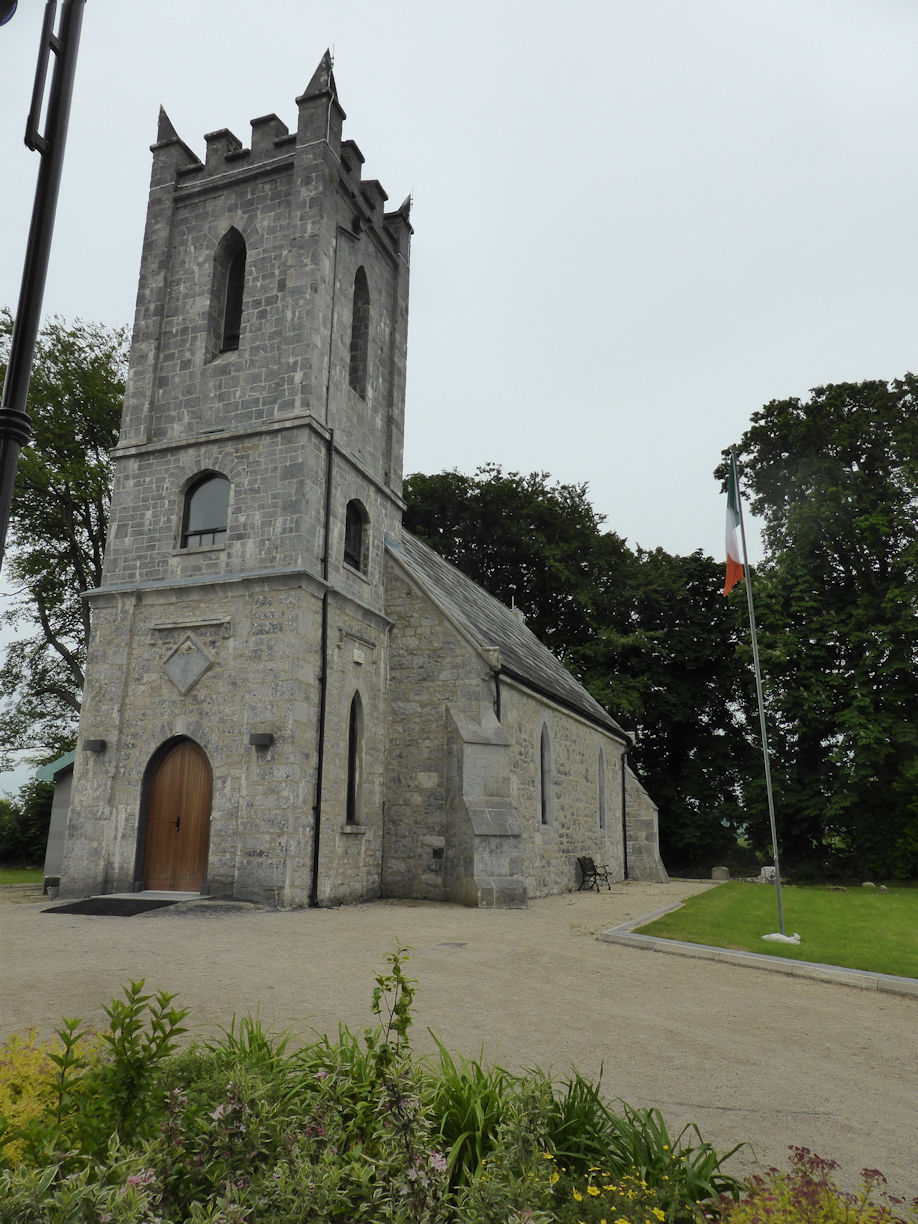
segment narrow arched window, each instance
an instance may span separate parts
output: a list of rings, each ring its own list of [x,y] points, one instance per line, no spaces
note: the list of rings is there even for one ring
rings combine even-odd
[[[241,234],[235,227],[231,227],[220,241],[215,252],[209,321],[210,346],[212,353],[234,351],[239,348],[242,322],[246,266],[246,244]]]
[[[222,351],[238,350],[241,328],[243,296],[245,279],[246,255],[245,243],[241,244],[234,255],[227,271],[227,281],[226,286]]]
[[[363,718],[362,705],[359,694],[355,693],[350,706],[348,721],[347,746],[346,824],[355,825],[360,823],[362,762],[363,748]]]
[[[606,765],[604,751],[600,746],[598,761],[598,806],[599,826],[600,830],[606,830]]]
[[[541,824],[546,825],[551,823],[553,815],[553,779],[551,742],[547,725],[543,724],[540,742],[540,790]]]
[[[368,515],[362,504],[357,500],[351,500],[346,506],[344,553],[344,563],[362,573],[366,573],[367,567],[368,539]]]
[[[349,385],[362,398],[366,398],[369,343],[370,303],[368,283],[364,268],[360,266],[355,275],[353,294],[349,364]]]
[[[191,484],[185,496],[181,541],[181,548],[193,548],[221,544],[225,541],[228,523],[229,481],[225,476],[210,474]]]

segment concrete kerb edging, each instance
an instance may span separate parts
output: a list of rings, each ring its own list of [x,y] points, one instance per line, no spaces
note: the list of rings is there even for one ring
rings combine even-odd
[[[918,999],[918,979],[894,976],[812,962],[798,961],[770,955],[697,944],[634,933],[634,928],[648,923],[665,914],[681,908],[682,901],[601,932],[598,938],[604,942],[623,945],[643,950],[704,959],[816,980],[851,986],[862,989],[908,996]]]

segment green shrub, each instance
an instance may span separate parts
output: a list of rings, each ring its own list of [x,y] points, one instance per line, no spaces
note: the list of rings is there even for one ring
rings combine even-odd
[[[667,1221],[684,1218],[695,1219],[695,1210],[687,1205],[685,1213],[677,1212],[658,1191],[651,1187],[636,1174],[614,1175],[599,1168],[592,1168],[579,1175],[561,1171],[554,1186],[556,1224],[607,1224],[608,1220],[620,1224],[663,1224]]]
[[[343,1026],[334,1042],[325,1037],[290,1053],[288,1034],[274,1040],[253,1021],[237,1022],[203,1053],[192,1050],[172,1061],[181,1083],[172,1089],[167,1120],[147,1150],[147,1160],[160,1185],[165,1220],[184,1221],[196,1204],[208,1204],[224,1221],[257,1205],[256,1219],[332,1224],[364,1218],[397,1224],[445,1224],[447,1217],[446,1160],[436,1148],[429,1111],[422,1103],[422,1075],[411,1059],[408,1040],[411,982],[403,975],[404,948],[389,957],[391,972],[378,976],[373,1006],[382,1022],[358,1038]]]
[[[5,1112],[0,1124],[0,1145],[10,1162],[21,1159],[35,1166],[57,1162],[69,1173],[85,1159],[98,1159],[106,1153],[113,1136],[126,1146],[152,1135],[161,1112],[163,1065],[174,1050],[186,1011],[171,1006],[174,996],[162,991],[154,997],[142,993],[143,979],[124,988],[124,1000],[115,1000],[105,1008],[110,1028],[99,1035],[86,1032],[78,1019],[65,1019],[57,1031],[57,1041],[42,1046],[43,1061],[29,1058],[22,1062],[18,1081],[8,1080],[7,1095],[31,1095],[39,1108]],[[13,1043],[13,1067],[17,1048]]]
[[[428,1103],[435,1119],[437,1144],[447,1155],[451,1186],[468,1181],[479,1173],[482,1163],[493,1149],[499,1127],[508,1114],[510,1102],[519,1084],[519,1078],[497,1066],[485,1069],[476,1061],[462,1057],[454,1058],[434,1036],[438,1051],[438,1058],[429,1080]]]
[[[103,1161],[86,1163],[69,1174],[63,1174],[60,1165],[53,1164],[39,1170],[22,1165],[14,1170],[0,1170],[0,1224],[101,1224],[164,1224],[157,1205],[158,1197],[155,1180],[136,1153],[122,1151],[114,1138]]]
[[[634,1107],[620,1100],[613,1109],[602,1097],[599,1082],[593,1083],[576,1072],[562,1084],[563,1092],[555,1097],[548,1112],[547,1146],[559,1162],[575,1174],[595,1169],[616,1180],[633,1175],[659,1196],[668,1210],[684,1203],[694,1204],[723,1195],[738,1196],[742,1184],[722,1170],[725,1163],[743,1144],[738,1145],[723,1155],[702,1139],[695,1125],[686,1126],[676,1137],[670,1136],[660,1110]]]
[[[24,1134],[32,1124],[42,1118],[53,1102],[55,1087],[55,1065],[50,1056],[57,1048],[50,1043],[39,1041],[33,1029],[25,1036],[14,1034],[0,1048],[0,1155],[14,1167],[22,1160],[26,1145]]]

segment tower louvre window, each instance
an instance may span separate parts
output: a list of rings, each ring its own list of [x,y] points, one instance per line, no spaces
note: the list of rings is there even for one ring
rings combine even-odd
[[[224,318],[223,351],[238,350],[241,327],[246,258],[246,249],[244,243],[238,248],[228,268],[227,277]]]
[[[236,351],[239,347],[242,325],[247,253],[245,240],[235,227],[231,227],[223,237],[218,245],[215,253],[209,324],[210,340],[210,349],[212,353]]]
[[[191,485],[185,496],[181,542],[182,549],[210,546],[225,543],[228,523],[229,481],[226,477],[216,474],[209,474]]]
[[[366,399],[369,344],[370,299],[367,278],[364,269],[361,265],[357,270],[354,281],[349,366],[349,385],[362,398]]]

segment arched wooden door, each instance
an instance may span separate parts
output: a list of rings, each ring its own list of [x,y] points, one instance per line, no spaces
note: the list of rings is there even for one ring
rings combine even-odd
[[[149,783],[143,877],[147,890],[178,891],[199,891],[206,876],[211,803],[212,777],[207,756],[199,746],[188,740],[183,740],[170,749],[155,766]]]

